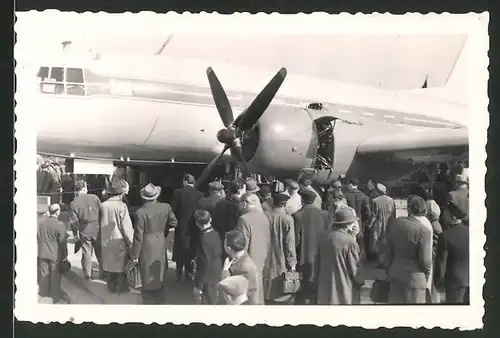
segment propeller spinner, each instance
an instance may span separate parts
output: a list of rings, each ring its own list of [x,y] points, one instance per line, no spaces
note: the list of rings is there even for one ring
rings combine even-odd
[[[229,149],[233,158],[240,166],[245,177],[249,175],[247,163],[243,156],[241,143],[243,134],[248,131],[252,130],[275,96],[287,75],[287,70],[283,67],[278,72],[257,96],[246,110],[242,114],[236,123],[235,123],[231,106],[223,88],[213,69],[210,66],[207,70],[207,75],[214,101],[225,128],[220,130],[217,134],[217,139],[225,145],[221,153],[212,160],[203,171],[197,181],[197,187],[201,186],[208,178],[217,164],[218,160],[223,156],[225,152]]]

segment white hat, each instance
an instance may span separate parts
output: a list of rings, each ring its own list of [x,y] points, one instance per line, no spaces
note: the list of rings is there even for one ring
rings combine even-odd
[[[376,185],[377,191],[378,189],[381,193],[385,194],[387,190],[386,191],[386,187],[383,184],[379,183]]]

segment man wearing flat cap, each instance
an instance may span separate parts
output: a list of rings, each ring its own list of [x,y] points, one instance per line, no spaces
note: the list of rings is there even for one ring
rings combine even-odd
[[[292,216],[286,214],[285,208],[286,202],[290,197],[285,194],[279,193],[274,195],[273,200],[274,208],[272,212],[268,213],[268,217],[270,222],[270,241],[269,250],[262,274],[263,278],[264,293],[265,303],[272,305],[290,305],[294,303],[294,294],[283,294],[283,274],[288,271],[295,271],[297,262],[294,227],[294,222]]]
[[[193,250],[194,241],[193,234],[197,232],[193,217],[196,205],[201,198],[203,198],[203,194],[194,187],[195,183],[195,179],[193,175],[189,174],[184,174],[182,181],[183,187],[175,190],[173,194],[173,199],[172,208],[177,219],[178,223],[174,235],[174,245],[172,258],[176,263],[177,280],[181,279],[183,270],[185,270],[185,279],[192,279],[193,267],[191,263],[193,256]]]
[[[298,191],[302,198],[303,207],[293,215],[294,222],[296,249],[298,264],[298,271],[303,273],[303,281],[300,292],[297,295],[296,303],[301,304],[316,304],[317,288],[315,278],[317,274],[317,263],[318,241],[320,237],[328,231],[330,227],[329,216],[328,212],[312,206],[317,195],[309,190],[302,189]]]
[[[445,302],[448,304],[469,304],[469,227],[463,224],[462,219],[466,216],[458,206],[452,202],[448,202],[445,214],[446,221],[450,227],[440,234],[437,249],[435,283],[445,288]]]
[[[139,192],[144,204],[135,213],[135,225],[133,241],[130,253],[130,258],[135,263],[139,263],[142,283],[142,296],[144,304],[163,304],[164,272],[168,265],[166,254],[166,238],[170,229],[176,227],[177,220],[169,204],[165,203],[159,203],[157,200],[161,192],[161,188],[150,183]]]
[[[355,237],[351,235],[356,219],[355,211],[351,208],[340,208],[336,211],[334,227],[328,234],[320,238],[319,249],[318,291],[318,305],[350,305],[356,303],[357,297],[354,295],[359,294],[360,285],[355,277],[358,275],[358,266],[360,259],[360,250]]]
[[[225,197],[224,186],[222,183],[216,181],[208,183],[208,196],[200,199],[197,204],[196,207],[197,210],[204,210],[208,211],[212,215],[214,215],[215,207],[218,202],[222,201]]]
[[[108,290],[111,292],[128,292],[129,289],[125,273],[125,266],[128,261],[130,250],[132,244],[134,231],[128,209],[125,203],[121,202],[124,191],[121,185],[114,184],[107,190],[108,200],[100,204],[101,253],[103,270],[107,273],[108,279]]]

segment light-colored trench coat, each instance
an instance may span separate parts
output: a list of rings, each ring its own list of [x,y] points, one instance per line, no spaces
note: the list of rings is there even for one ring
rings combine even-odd
[[[101,204],[100,209],[101,218],[100,221],[101,229],[102,263],[103,271],[119,273],[125,272],[125,265],[129,258],[129,247],[133,240],[133,236],[134,232],[127,206],[121,200],[119,196],[113,196]]]

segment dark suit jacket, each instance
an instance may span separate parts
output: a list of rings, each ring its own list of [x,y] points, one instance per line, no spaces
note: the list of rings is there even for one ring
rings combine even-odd
[[[175,237],[173,255],[173,260],[177,262],[177,258],[186,258],[186,255],[191,255],[194,253],[190,249],[194,243],[190,242],[192,237],[196,232],[196,227],[193,220],[193,216],[196,204],[204,195],[193,187],[185,187],[174,190],[172,208],[178,221],[178,224],[175,231]]]
[[[37,238],[38,250],[38,258],[45,259],[56,262],[66,258],[68,254],[67,251],[67,237],[65,225],[55,217],[44,216],[39,217],[38,224]]]
[[[196,271],[194,283],[197,288],[202,289],[205,284],[209,284],[214,285],[220,281],[222,269],[222,247],[220,237],[218,233],[212,228],[201,231],[197,239],[196,250]]]
[[[165,238],[168,234],[168,230],[177,225],[177,220],[169,204],[155,202],[147,202],[135,212],[135,223],[133,243],[131,248],[130,255],[133,260],[139,258],[141,275],[144,290],[155,290],[160,289],[163,284],[164,271],[166,266],[166,247]]]
[[[300,210],[293,214],[295,230],[295,234],[298,260],[299,264],[299,268],[303,274],[304,280],[313,281],[313,279],[316,275],[318,259],[318,245],[320,237],[328,233],[330,225],[329,215],[327,211],[321,210],[310,204],[305,204]]]
[[[82,234],[96,239],[99,231],[99,222],[100,216],[99,214],[101,201],[95,194],[84,194],[83,195],[77,196],[71,203],[69,207],[69,220],[71,228],[75,235],[78,229]]]
[[[435,281],[446,288],[461,287],[469,286],[469,227],[460,223],[452,226],[441,234],[438,242],[436,266],[436,274]]]
[[[354,190],[346,191],[345,195],[348,205],[356,211],[356,214],[362,224],[368,223],[371,218],[370,199],[362,192],[357,189]],[[360,232],[363,233],[363,226],[360,226]]]
[[[215,208],[217,203],[223,200],[224,198],[218,195],[210,195],[210,196],[199,199],[197,205],[196,204],[196,209],[200,209],[208,211],[211,215],[212,219],[215,212]]]
[[[423,225],[420,221],[412,217],[402,217],[392,220],[388,230],[387,240],[384,258],[384,264],[388,269],[388,278],[394,280],[405,285],[410,288],[426,288],[427,284],[427,277],[429,276],[432,263],[432,230]]]
[[[214,213],[213,218],[213,225],[214,229],[222,235],[236,227],[238,219],[240,215],[239,206],[239,202],[234,196],[230,196],[225,199],[220,201],[216,204]]]

